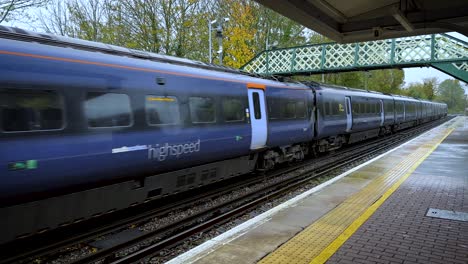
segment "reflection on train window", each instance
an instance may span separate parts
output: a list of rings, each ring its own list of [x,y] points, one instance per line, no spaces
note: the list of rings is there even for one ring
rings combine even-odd
[[[224,118],[225,121],[227,122],[244,121],[245,117],[244,111],[244,107],[240,99],[232,98],[225,98],[222,103]]]
[[[88,92],[84,106],[85,114],[88,120],[88,126],[93,128],[106,127],[119,127],[130,126],[132,122],[132,117],[129,97],[125,94],[96,92]]]
[[[330,115],[331,113],[330,107],[330,103],[329,102],[325,102],[324,111],[324,115]]]
[[[296,117],[296,105],[294,101],[286,101],[285,104],[282,109],[282,117],[286,119],[292,119]]]
[[[352,113],[354,114],[358,114],[359,112],[359,104],[353,101],[352,104]]]
[[[2,89],[0,92],[0,102],[2,126],[2,130],[8,132],[34,131],[62,129],[64,125],[63,108],[63,102],[62,97],[58,95],[56,91],[44,90],[6,89]]]
[[[332,102],[331,107],[332,107],[331,112],[332,115],[339,115],[339,106],[338,102]]]
[[[211,123],[215,122],[215,106],[214,102],[212,98],[204,97],[190,97],[189,100],[189,104],[190,112],[192,123]]]
[[[259,93],[255,92],[252,93],[253,97],[254,113],[255,119],[261,119],[261,113],[260,102]]]
[[[387,115],[391,115],[395,114],[393,112],[393,102],[386,101],[385,103],[384,101],[384,111],[385,111]]]
[[[149,95],[150,96],[146,96],[146,100],[145,104],[146,112],[147,123],[150,125],[167,125],[176,124],[180,123],[180,115],[178,102],[176,97],[170,96],[165,96],[165,97]]]
[[[404,107],[402,102],[397,102],[396,104],[395,102],[396,108],[396,112],[399,114],[403,114],[404,111]]]
[[[304,101],[298,101],[296,105],[296,117],[299,118],[305,118],[307,114],[307,110]]]
[[[277,119],[281,118],[281,113],[280,109],[282,108],[281,105],[281,100],[282,99],[269,97],[267,100],[268,100],[268,116],[270,120]]]

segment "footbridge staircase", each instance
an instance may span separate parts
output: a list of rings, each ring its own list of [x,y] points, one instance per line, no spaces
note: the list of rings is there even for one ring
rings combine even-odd
[[[281,75],[285,76],[352,71],[363,71],[377,69],[431,66],[467,83],[468,83],[468,43],[446,34],[433,34],[418,36],[347,44],[331,43],[315,44],[296,47],[267,50],[260,53],[240,68],[246,71],[263,75]]]

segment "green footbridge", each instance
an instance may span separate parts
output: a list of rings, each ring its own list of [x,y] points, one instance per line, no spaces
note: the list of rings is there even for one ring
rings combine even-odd
[[[267,50],[260,53],[240,68],[248,72],[264,75],[281,75],[285,76],[352,71],[363,71],[377,69],[431,66],[458,79],[468,83],[468,43],[446,34],[433,34],[420,36],[346,44],[330,43],[316,44],[296,47]]]

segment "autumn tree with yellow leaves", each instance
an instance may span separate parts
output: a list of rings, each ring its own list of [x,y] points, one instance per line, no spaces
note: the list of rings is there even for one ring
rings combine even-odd
[[[225,34],[226,38],[224,46],[225,53],[223,58],[226,65],[236,68],[239,68],[253,58],[256,52],[254,42],[255,44],[255,35],[257,34],[256,23],[253,13],[252,5],[248,5],[247,1],[227,0],[231,12],[229,13],[230,21],[229,26],[226,27]]]

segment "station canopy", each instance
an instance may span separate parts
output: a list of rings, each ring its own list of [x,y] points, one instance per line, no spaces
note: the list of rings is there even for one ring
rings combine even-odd
[[[347,0],[254,0],[259,3],[307,27],[340,43],[344,43],[411,36],[456,31],[468,37],[468,0]]]

